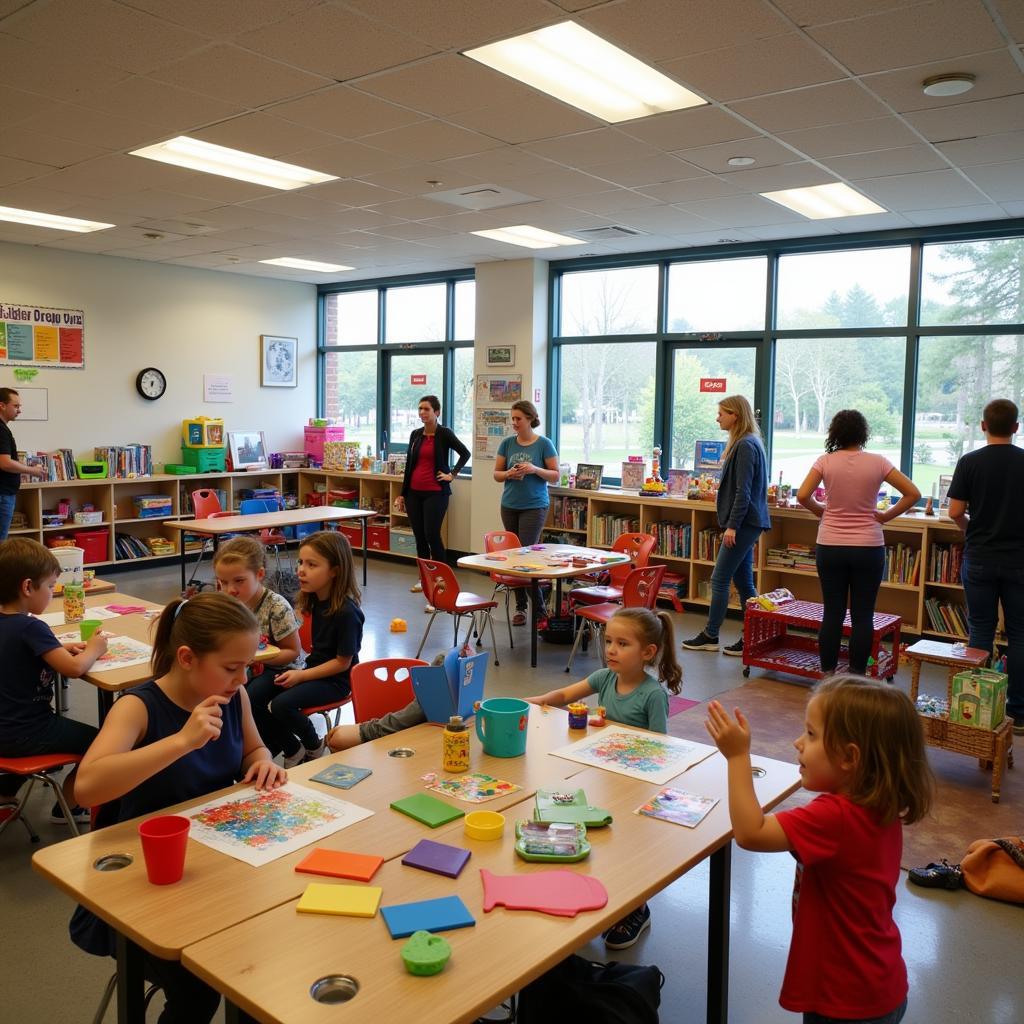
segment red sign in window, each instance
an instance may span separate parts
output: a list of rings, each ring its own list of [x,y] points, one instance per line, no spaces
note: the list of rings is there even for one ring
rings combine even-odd
[[[426,386],[427,382],[427,374],[411,374],[410,381],[411,386]]]
[[[700,378],[699,383],[699,391],[702,393],[725,393],[727,384],[727,378]]]

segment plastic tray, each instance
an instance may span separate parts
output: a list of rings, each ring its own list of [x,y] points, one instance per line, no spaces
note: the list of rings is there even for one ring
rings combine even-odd
[[[586,859],[591,851],[591,846],[586,837],[586,826],[577,823],[577,832],[580,848],[578,853],[569,855],[532,853],[526,851],[524,841],[521,836],[522,825],[530,823],[524,820],[518,820],[515,827],[516,833],[515,851],[521,859],[531,862],[575,863]]]

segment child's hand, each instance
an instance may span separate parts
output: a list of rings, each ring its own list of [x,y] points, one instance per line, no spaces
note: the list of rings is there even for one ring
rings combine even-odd
[[[526,702],[531,704],[543,706],[547,702],[543,699],[545,695],[537,695],[539,696],[534,696],[523,698]]]
[[[277,686],[283,688],[290,688],[304,680],[304,676],[302,670],[288,670],[277,675],[274,681]]]
[[[97,659],[107,652],[108,646],[108,642],[106,634],[98,630],[89,640],[85,646],[85,650],[94,655]]]
[[[73,655],[77,655],[86,649],[86,643],[79,641],[71,641],[62,644],[63,648]]]
[[[252,782],[257,790],[268,790],[277,788],[287,782],[288,776],[286,770],[268,759],[257,761],[250,765],[242,782]]]
[[[750,750],[750,730],[748,721],[739,709],[735,709],[735,719],[730,717],[720,702],[712,700],[709,704],[708,716],[705,722],[706,729],[720,751],[727,759],[748,755]]]
[[[229,703],[230,698],[220,695],[211,695],[194,708],[188,720],[181,730],[181,735],[189,750],[200,749],[210,741],[215,740],[220,736],[222,725],[222,705]]]

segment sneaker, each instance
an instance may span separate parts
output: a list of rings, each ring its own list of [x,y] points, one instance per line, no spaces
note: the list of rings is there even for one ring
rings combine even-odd
[[[421,582],[418,581],[410,587],[410,593],[418,593],[422,592],[423,588]]]
[[[293,755],[283,755],[283,766],[286,770],[290,770],[303,762],[306,758],[306,749],[301,743],[298,749]]]
[[[649,928],[651,915],[648,905],[644,904],[641,908],[631,913],[617,923],[606,933],[605,944],[607,948],[615,950],[624,949],[630,947],[636,943],[643,932]]]
[[[740,639],[733,644],[722,648],[722,653],[729,656],[742,657],[743,653],[743,639],[741,635]]]
[[[955,890],[963,887],[963,881],[961,868],[959,864],[951,865],[944,859],[940,862],[933,862],[922,868],[913,868],[909,870],[908,875],[910,881],[919,886]]]
[[[520,626],[525,625],[527,620],[525,611],[518,611],[513,615],[512,622],[513,626]]]
[[[313,749],[303,748],[304,755],[303,760],[307,762],[315,760],[323,756],[326,752],[326,740],[322,740],[317,747]]]
[[[682,643],[682,647],[687,650],[699,651],[718,652],[720,648],[720,644],[718,638],[710,637],[703,629],[700,634],[693,638]]]
[[[427,603],[424,607],[424,613],[429,614],[434,613],[436,610],[435,606]]]
[[[90,810],[76,805],[70,809],[72,818],[76,824],[89,824],[91,820],[91,814]],[[52,823],[59,824],[65,824],[66,820],[59,804],[55,803],[52,808],[50,814],[49,819]]]

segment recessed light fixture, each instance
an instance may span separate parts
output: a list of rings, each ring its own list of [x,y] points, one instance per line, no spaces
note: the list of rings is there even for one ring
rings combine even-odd
[[[744,167],[749,166],[755,163],[755,158],[746,156],[736,156],[728,159],[727,164],[732,167]]]
[[[279,266],[300,270],[328,273],[353,270],[355,268],[344,265],[338,265],[290,257],[279,258],[257,261],[264,264]]]
[[[925,95],[932,97],[949,97],[964,94],[974,87],[975,75],[967,73],[950,73],[929,77],[922,82],[922,89]]]
[[[885,209],[848,185],[838,182],[816,186],[759,193],[761,196],[811,219],[825,219],[887,212]]]
[[[654,69],[574,22],[569,21],[466,51],[464,55],[609,122],[620,122],[668,111],[707,104],[705,100]]]
[[[41,212],[14,208],[0,207],[0,220],[33,226],[80,233],[87,233],[112,228],[114,224],[90,221]]]
[[[472,234],[507,243],[534,249],[542,249],[563,246],[584,244],[580,239],[551,232],[529,225],[517,225],[502,228],[482,230],[471,232]]]
[[[298,166],[186,137],[180,136],[161,143],[133,151],[131,155],[283,190],[289,190],[338,179],[336,177]]]

